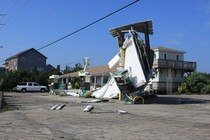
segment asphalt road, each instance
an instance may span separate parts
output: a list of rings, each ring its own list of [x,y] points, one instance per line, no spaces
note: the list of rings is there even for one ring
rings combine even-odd
[[[10,111],[0,112],[0,139],[3,140],[78,140],[110,139],[117,140],[179,140],[210,140],[210,96],[206,95],[206,96],[191,95],[181,96],[173,95],[167,96],[162,95],[154,99],[146,99],[145,104],[131,105],[126,105],[124,101],[112,100],[108,102],[92,103],[87,103],[88,101],[92,101],[92,98],[83,98],[67,96],[58,96],[50,95],[47,93],[5,93],[5,99],[9,106],[9,107],[14,109]],[[49,107],[60,102],[66,105],[62,110],[49,110]],[[88,105],[92,105],[94,108],[92,113],[84,112],[83,109]],[[121,110],[127,113],[120,114],[115,110]]]

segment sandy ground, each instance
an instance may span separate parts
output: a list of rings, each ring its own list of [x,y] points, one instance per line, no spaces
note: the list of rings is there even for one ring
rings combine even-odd
[[[131,105],[126,105],[124,101],[112,100],[108,102],[94,103],[84,103],[82,102],[92,100],[92,98],[83,98],[67,96],[54,96],[47,93],[5,93],[5,99],[9,106],[15,106],[14,110],[0,113],[0,139],[3,140],[78,140],[110,139],[117,140],[199,140],[210,140],[210,96],[186,95],[179,96],[171,95],[159,96],[154,99],[149,99],[145,101],[145,104]],[[48,110],[49,107],[57,103],[64,103],[65,107],[61,110]],[[83,112],[83,109],[88,105],[92,105],[95,107],[92,113]],[[115,111],[120,109],[127,112],[127,114],[119,114]]]

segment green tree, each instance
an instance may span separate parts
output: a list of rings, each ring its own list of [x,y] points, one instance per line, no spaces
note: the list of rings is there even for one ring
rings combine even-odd
[[[72,72],[72,68],[69,66],[65,66],[65,68],[63,72],[65,74]]]
[[[82,67],[81,63],[76,63],[74,67],[66,66],[65,65],[64,74],[65,74],[78,71],[83,69],[83,65]]]
[[[72,70],[72,72],[78,71],[83,69],[83,67],[81,63],[76,63]]]
[[[193,93],[202,93],[202,91],[204,92],[205,90],[205,93],[208,88],[207,84],[208,85],[210,85],[210,74],[197,72],[193,72],[193,73],[185,78],[185,82],[187,87],[187,90]]]

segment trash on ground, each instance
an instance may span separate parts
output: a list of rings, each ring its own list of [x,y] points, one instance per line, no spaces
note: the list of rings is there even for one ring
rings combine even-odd
[[[67,95],[79,97],[79,90],[75,90],[71,89],[73,90],[66,90],[64,91]]]
[[[58,103],[60,104],[55,104],[50,107],[49,110],[61,110],[65,105],[66,104],[62,104]]]
[[[120,110],[116,110],[117,114],[128,114],[128,112],[126,111]]]
[[[92,105],[89,105],[84,108],[84,112],[90,112],[91,113],[94,108]]]

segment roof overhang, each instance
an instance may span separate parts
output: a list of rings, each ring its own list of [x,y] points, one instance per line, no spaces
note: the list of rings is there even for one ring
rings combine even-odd
[[[137,32],[143,33],[146,34],[151,34],[152,36],[153,32],[153,29],[152,20],[148,20],[146,21],[141,22],[125,25],[120,27],[114,28],[109,30],[110,34],[114,37],[116,37],[125,36],[123,35],[127,33],[122,31],[124,31],[133,29],[134,30]]]

